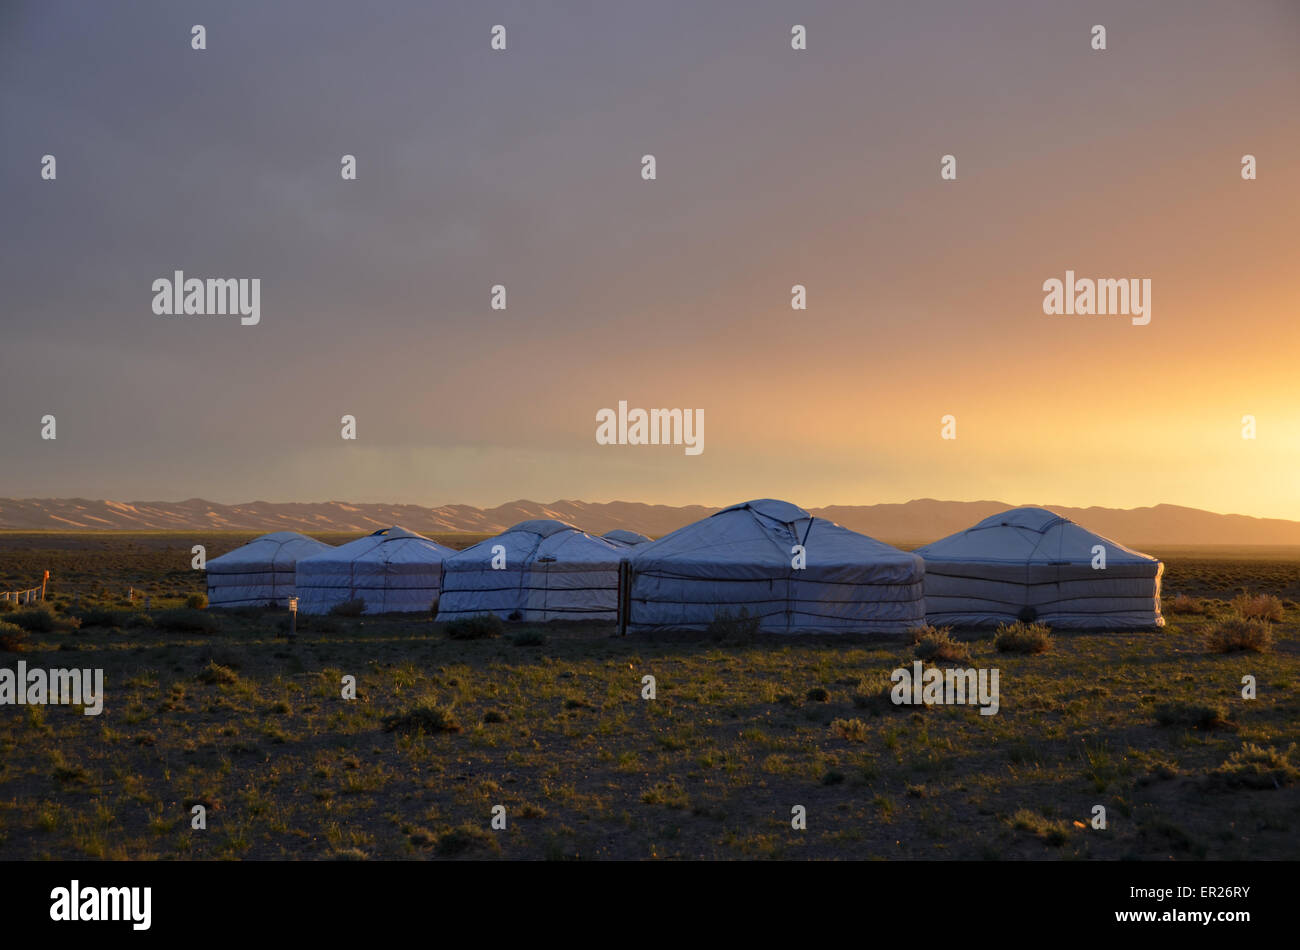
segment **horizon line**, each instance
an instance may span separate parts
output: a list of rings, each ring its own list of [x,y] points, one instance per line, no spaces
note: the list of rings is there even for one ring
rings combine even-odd
[[[622,500],[596,501],[574,498],[564,498],[543,502],[521,497],[490,505],[480,505],[464,502],[445,502],[438,504],[386,501],[353,501],[338,499],[307,501],[274,501],[263,499],[235,502],[222,502],[196,496],[175,500],[154,499],[130,501],[112,498],[96,498],[79,496],[0,496],[0,502],[84,502],[127,505],[178,505],[196,502],[230,508],[255,505],[365,505],[385,507],[416,507],[432,511],[441,508],[460,507],[486,511],[513,505],[530,504],[544,507],[565,504],[600,505],[636,505],[674,509],[697,508],[720,509],[758,499],[747,499],[721,504],[695,502],[684,504]],[[1277,521],[1300,525],[1300,519],[1219,511],[1165,502],[1129,507],[1098,505],[1031,503],[1012,504],[994,499],[940,499],[928,496],[900,502],[838,503],[816,505],[797,505],[805,510],[840,508],[870,508],[888,506],[902,507],[911,504],[929,502],[940,504],[986,504],[1003,505],[1007,508],[1036,507],[1047,509],[1101,510],[1131,512],[1169,508],[1258,521]]]

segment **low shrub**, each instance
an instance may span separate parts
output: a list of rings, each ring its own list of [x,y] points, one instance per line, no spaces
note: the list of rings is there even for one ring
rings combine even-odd
[[[458,640],[473,640],[491,638],[500,636],[504,630],[504,623],[496,614],[484,613],[465,618],[461,618],[448,622],[445,632],[449,639]]]
[[[406,733],[422,732],[430,734],[437,733],[457,733],[461,731],[461,726],[449,709],[427,702],[416,706],[404,713],[384,717],[381,723],[384,731]]]
[[[7,621],[30,632],[47,633],[55,631],[56,619],[49,609],[41,607],[39,608],[31,608],[15,611]]]
[[[906,641],[908,645],[914,646],[927,636],[932,636],[940,634],[941,630],[944,632],[950,632],[950,628],[944,627],[945,628],[937,628],[929,624],[923,624],[921,625],[908,628],[906,632]]]
[[[1279,622],[1284,619],[1284,608],[1281,600],[1272,594],[1259,594],[1253,595],[1244,593],[1231,600],[1230,605],[1236,614],[1243,618],[1248,619]]]
[[[0,621],[0,652],[10,652],[14,653],[21,652],[25,649],[26,642],[30,635],[28,631],[14,624]]]
[[[1206,635],[1206,646],[1211,652],[1220,653],[1246,652],[1265,653],[1271,649],[1273,642],[1272,626],[1268,620],[1244,617],[1239,614],[1232,614],[1216,622]]]
[[[1223,707],[1216,705],[1206,705],[1181,702],[1160,704],[1154,711],[1155,719],[1161,726],[1190,728],[1202,731],[1209,731],[1217,729],[1235,730],[1235,724],[1228,720]]]
[[[995,646],[999,653],[1040,654],[1045,652],[1051,648],[1050,626],[1040,623],[1026,623],[1018,621],[1014,624],[1002,624],[996,629]]]
[[[206,594],[196,592],[188,595],[185,599],[184,604],[186,608],[193,609],[202,609],[208,607],[208,599]]]
[[[656,783],[643,791],[640,798],[641,803],[651,805],[658,805],[677,810],[685,810],[690,804],[689,795],[675,779],[669,781]]]
[[[949,628],[944,627],[925,634],[915,643],[915,656],[923,661],[968,663],[971,659],[968,645],[951,639]]]
[[[1203,615],[1210,612],[1209,606],[1201,599],[1181,593],[1166,601],[1163,606],[1163,611],[1172,614],[1182,614]]]
[[[492,833],[472,824],[466,824],[441,834],[435,845],[435,853],[442,857],[453,857],[475,850],[500,851],[500,846]]]
[[[207,666],[195,677],[202,682],[210,684],[232,684],[238,682],[238,675],[234,670],[210,660]]]
[[[1293,742],[1284,753],[1274,748],[1247,743],[1208,775],[1212,783],[1233,787],[1242,787],[1256,789],[1278,789],[1300,783],[1300,770],[1297,766],[1297,746]]]
[[[63,633],[72,632],[80,628],[82,624],[79,618],[72,616],[57,617],[48,607],[43,606],[38,608],[30,608],[13,612],[6,621],[20,627],[29,632],[40,633],[49,633],[54,632]]]
[[[1060,847],[1068,841],[1070,831],[1063,821],[1049,819],[1028,809],[1020,809],[1011,816],[1010,821],[1014,829],[1031,833],[1049,846]]]
[[[886,677],[869,677],[861,679],[851,697],[854,708],[869,713],[874,716],[880,716],[899,711],[923,711],[931,707],[925,706],[913,706],[907,703],[894,703],[895,684]]]
[[[326,860],[345,862],[357,862],[369,860],[369,855],[362,849],[355,847],[349,847],[345,848],[332,848],[326,855]]]
[[[840,718],[833,721],[830,725],[830,732],[848,741],[859,742],[865,742],[869,735],[869,729],[863,721],[857,718],[847,719]]]

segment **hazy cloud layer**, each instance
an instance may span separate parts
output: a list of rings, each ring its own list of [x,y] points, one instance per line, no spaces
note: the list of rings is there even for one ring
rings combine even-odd
[[[1124,506],[1164,503],[1300,518],[1293,474],[1300,459],[1295,221],[1300,219],[1300,9],[1290,2],[1024,3],[599,3],[483,5],[471,3],[12,3],[0,8],[0,200],[3,210],[0,495],[495,503],[517,497],[721,504],[756,495],[784,495],[803,505],[996,496]],[[1153,322],[1043,316],[1041,282],[1070,268],[1090,275],[1152,278]],[[705,409],[707,451],[596,446],[595,412],[620,401]],[[189,276],[262,278],[262,323],[242,328],[236,318],[154,316],[150,284],[179,268]],[[1237,169],[1244,152],[1259,156],[1260,180],[1243,183]],[[808,24],[809,51],[789,50],[790,23]],[[809,311],[789,310],[791,284],[809,287]],[[492,284],[508,285],[509,310],[487,308]],[[509,50],[489,51],[489,28],[507,24]],[[957,155],[959,180],[939,181],[939,157]],[[958,416],[958,441],[938,440],[942,414]],[[358,156],[358,181],[339,180],[341,154]],[[358,417],[358,442],[338,438],[342,413]],[[659,180],[640,181],[639,157],[657,155]],[[1108,26],[1109,49],[1089,50],[1092,23]],[[207,26],[208,50],[189,49],[191,24]],[[43,154],[58,157],[58,181],[39,180]],[[1258,441],[1238,437],[1245,413],[1259,417]],[[41,441],[39,418],[57,415],[58,440]]]

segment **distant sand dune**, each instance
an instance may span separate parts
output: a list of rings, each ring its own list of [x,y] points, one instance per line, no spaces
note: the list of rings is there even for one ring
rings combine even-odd
[[[596,503],[566,500],[544,504],[523,500],[485,509],[462,505],[425,506],[331,502],[319,503],[253,502],[226,506],[195,498],[173,503],[75,499],[0,499],[0,530],[187,530],[191,529],[257,531],[279,530],[365,532],[397,523],[420,533],[474,532],[491,534],[530,518],[557,518],[599,534],[622,527],[657,537],[718,510],[701,506],[679,507],[626,502]],[[1040,505],[1076,521],[1099,534],[1130,545],[1300,545],[1300,522],[1223,514],[1169,505],[1130,509]],[[955,502],[920,499],[905,503],[808,509],[814,514],[892,543],[924,543],[951,534],[1014,504],[997,501]],[[1034,500],[1021,500],[1015,504],[1039,504]]]

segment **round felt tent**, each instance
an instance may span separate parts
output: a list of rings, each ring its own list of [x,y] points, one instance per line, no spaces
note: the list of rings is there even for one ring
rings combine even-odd
[[[264,535],[225,554],[206,562],[208,605],[218,607],[257,606],[286,606],[295,589],[295,573],[298,560],[332,550],[332,546],[293,531],[283,531]]]
[[[619,545],[629,547],[649,542],[651,539],[643,534],[625,529],[616,529],[606,533],[602,537],[606,540]]]
[[[298,560],[296,582],[300,611],[306,614],[325,614],[339,604],[359,599],[365,602],[364,613],[428,612],[438,599],[444,559],[454,554],[454,550],[399,526],[380,530],[319,555]]]
[[[446,621],[490,612],[504,619],[543,622],[553,620],[615,620],[617,615],[619,564],[626,549],[564,522],[542,518],[518,523],[500,535],[467,548],[445,561],[437,620]]]
[[[934,625],[985,626],[1022,620],[1040,621],[1059,628],[1127,628],[1163,626],[1159,601],[1163,562],[1088,531],[1071,520],[1037,507],[1020,507],[990,517],[967,529],[916,550],[926,561],[925,588],[928,621]]]
[[[807,512],[787,502],[765,499],[735,505],[628,552],[629,572],[625,611],[627,630],[706,629],[722,610],[734,616],[742,609],[759,620],[760,632],[799,633],[883,632],[918,626],[924,622],[922,559]],[[800,548],[804,559],[803,567],[795,567]]]

